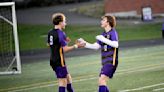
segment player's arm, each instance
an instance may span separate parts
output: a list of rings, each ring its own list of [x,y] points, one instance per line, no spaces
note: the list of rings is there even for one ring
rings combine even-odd
[[[75,42],[77,43],[71,46],[66,45],[66,46],[63,47],[64,52],[68,52],[74,49],[81,48],[85,46],[85,43],[83,43]]]
[[[50,40],[49,37],[50,39],[50,34],[48,32],[47,40],[47,44],[46,42],[47,47],[50,47],[50,43],[49,45]]]
[[[119,44],[118,45],[118,41],[112,41],[108,39],[101,35],[97,35],[99,36],[96,36],[96,39],[102,42],[115,48],[118,48]]]
[[[100,48],[100,45],[96,42],[92,44],[87,42],[85,48],[97,50]]]
[[[81,38],[77,40],[79,40],[80,41],[78,42],[85,43],[85,48],[97,50],[100,48],[100,45],[96,42],[92,44],[88,42]]]
[[[67,38],[66,36],[63,32],[61,33],[60,33],[59,37],[59,41],[60,41],[62,48],[63,46],[63,51],[66,52],[68,52],[74,49],[80,48],[85,46],[84,42],[83,44],[80,44],[77,40],[74,45],[70,46],[68,46],[68,42],[72,41],[71,40],[68,36]]]
[[[69,46],[67,46],[67,45],[63,47],[64,52],[68,52],[76,48],[78,48],[77,45]]]

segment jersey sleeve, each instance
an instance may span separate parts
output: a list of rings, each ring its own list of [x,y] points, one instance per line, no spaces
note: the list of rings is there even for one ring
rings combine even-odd
[[[50,38],[49,40],[50,36],[50,33],[48,31],[47,40],[48,45],[50,42]]]
[[[101,47],[102,43],[102,42],[98,40],[97,39],[97,42]],[[104,36],[104,33],[100,34]]]
[[[111,35],[111,40],[114,41],[118,41],[118,33],[114,30]]]
[[[67,44],[66,38],[66,34],[65,33],[60,31],[59,34],[59,41],[62,47],[66,46]]]

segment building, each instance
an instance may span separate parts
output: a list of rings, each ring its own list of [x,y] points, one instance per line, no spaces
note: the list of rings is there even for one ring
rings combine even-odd
[[[105,13],[109,13],[114,15],[117,16],[141,16],[143,12],[141,11],[146,7],[147,7],[151,8],[152,14],[153,16],[160,15],[164,15],[164,0],[104,0],[105,6]]]

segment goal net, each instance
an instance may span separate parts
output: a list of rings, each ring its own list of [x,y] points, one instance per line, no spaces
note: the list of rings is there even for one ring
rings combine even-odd
[[[15,3],[13,2],[6,2],[4,3],[0,3],[0,75],[5,74],[17,74],[21,73],[21,67],[19,51],[19,45],[17,33],[17,25],[16,18],[15,7]]]

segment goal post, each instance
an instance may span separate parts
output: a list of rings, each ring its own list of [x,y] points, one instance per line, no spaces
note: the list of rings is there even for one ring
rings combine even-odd
[[[2,2],[4,3],[0,3],[0,75],[5,74],[20,74],[21,72],[21,63],[20,59],[19,44],[18,36],[17,31],[17,23],[15,7],[15,3],[13,2]]]

